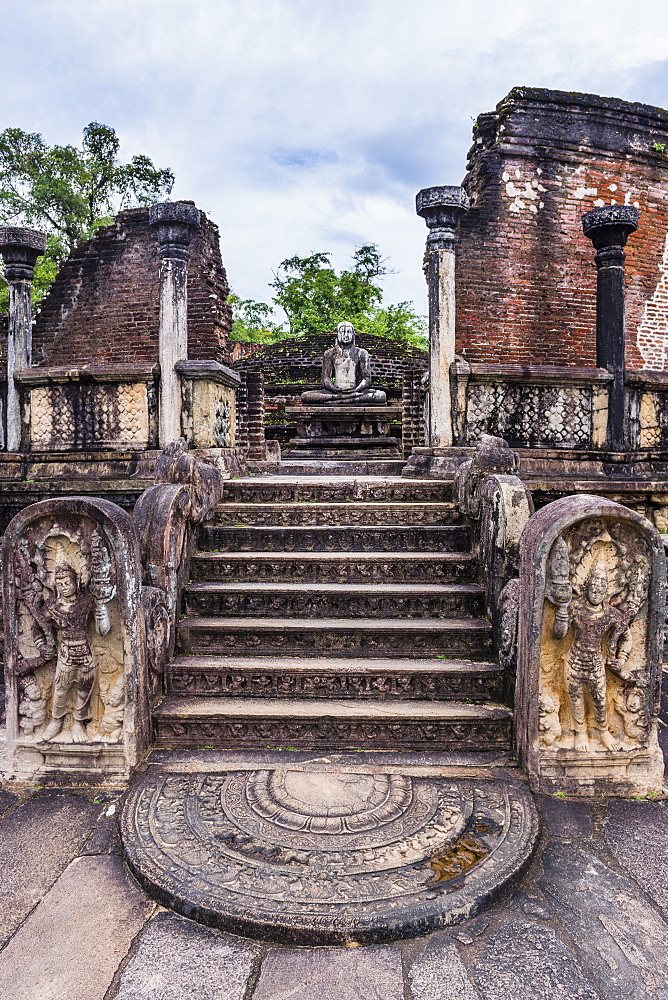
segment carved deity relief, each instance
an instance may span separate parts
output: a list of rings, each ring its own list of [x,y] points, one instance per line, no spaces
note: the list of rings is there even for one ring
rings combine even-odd
[[[90,518],[63,514],[34,521],[18,542],[13,555],[15,594],[16,647],[15,672],[18,678],[19,733],[23,740],[38,742],[88,743],[93,741],[116,742],[122,740],[125,699],[122,632],[116,605],[116,569],[110,547],[101,528]]]
[[[577,522],[556,538],[549,552],[545,586],[538,709],[540,747],[556,749],[565,748],[584,753],[637,750],[649,742],[647,643],[648,597],[652,557],[647,540],[634,525],[595,517]]]

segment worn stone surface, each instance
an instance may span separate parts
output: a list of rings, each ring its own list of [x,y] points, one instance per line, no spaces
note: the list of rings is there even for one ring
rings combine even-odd
[[[8,1000],[103,1000],[117,968],[129,949],[132,940],[149,916],[153,905],[126,875],[120,857],[108,856],[75,859],[0,955],[0,997]]]
[[[402,965],[400,952],[394,947],[370,947],[359,949],[320,949],[308,951],[272,951],[263,964],[258,984],[252,995],[253,1000],[340,1000],[404,1000]]]
[[[472,977],[485,1000],[542,1000],[548,997],[554,1000],[599,1000],[599,995],[569,950],[552,929],[532,922],[521,917],[513,917],[491,935],[471,965]]]
[[[0,815],[1,815],[8,811],[16,802],[18,797],[10,792],[0,789]]]
[[[147,925],[134,949],[133,955],[121,974],[117,991],[113,989],[111,995],[115,1000],[184,1000],[189,997],[199,1000],[243,1000],[247,995],[246,990],[257,959],[257,950],[250,944],[229,938],[172,914],[162,912],[156,915]]]
[[[593,830],[590,804],[586,802],[561,799],[542,795],[539,800],[539,807],[548,831],[552,836],[559,838],[579,840],[591,838]]]
[[[550,843],[542,855],[543,875],[537,880],[551,908],[568,931],[581,962],[589,971],[606,1000],[665,1000],[668,980],[668,925],[649,904],[631,881],[614,872],[595,856],[570,845]]]
[[[479,1000],[480,994],[472,984],[453,941],[445,935],[434,935],[421,954],[410,966],[407,977],[411,993],[411,1000]]]
[[[417,935],[473,916],[524,869],[535,847],[538,829],[535,807],[525,788],[518,783],[414,778],[388,773],[363,774],[330,770],[304,772],[285,768],[272,770],[164,776],[150,772],[136,783],[124,808],[122,832],[125,855],[137,879],[160,902],[212,926],[260,938],[300,944],[333,944],[352,940],[369,943]]]
[[[0,943],[5,942],[22,922],[60,875],[82,844],[101,814],[103,807],[91,803],[81,797],[54,793],[40,796],[23,803],[0,823],[0,931]]]
[[[641,886],[646,893],[660,906],[664,914],[668,913],[668,811],[665,803],[625,802],[611,800],[608,805],[608,819],[605,825],[605,839],[609,848],[618,860]]]

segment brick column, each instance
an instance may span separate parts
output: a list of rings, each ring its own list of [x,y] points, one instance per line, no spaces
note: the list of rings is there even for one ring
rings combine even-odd
[[[3,256],[5,277],[9,287],[9,301],[7,367],[6,445],[8,451],[16,452],[20,450],[21,428],[20,398],[13,373],[30,367],[32,362],[32,314],[31,291],[37,257],[45,254],[46,238],[43,232],[25,228],[1,227],[0,232],[0,252]]]
[[[176,363],[187,359],[188,349],[187,314],[187,279],[189,248],[192,231],[200,228],[200,213],[193,204],[185,202],[168,202],[153,205],[149,211],[149,222],[156,230],[161,261],[160,278],[159,364],[161,373],[159,415],[159,440],[161,449],[181,436],[181,395],[180,380],[175,368]]]
[[[416,196],[416,211],[425,221],[429,229],[426,251],[429,309],[430,365],[429,400],[429,446],[440,448],[452,447],[453,442],[449,370],[455,356],[455,249],[457,238],[457,226],[460,218],[469,208],[469,199],[464,189],[458,186],[438,186],[421,190]]]
[[[625,254],[623,250],[629,235],[638,228],[639,210],[626,204],[595,208],[582,216],[583,233],[591,240],[596,251],[597,287],[596,341],[597,349],[597,366],[611,372],[613,380],[610,386],[608,428],[608,447],[615,452],[626,450],[624,383],[625,359]]]

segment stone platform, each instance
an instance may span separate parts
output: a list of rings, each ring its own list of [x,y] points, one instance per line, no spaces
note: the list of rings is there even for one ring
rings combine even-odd
[[[402,420],[402,407],[398,406],[302,406],[286,408],[286,415],[297,424],[297,436],[290,441],[292,451],[285,453],[291,458],[332,459],[397,459],[401,457],[400,439],[389,435],[391,421]]]
[[[532,798],[523,784],[510,778],[499,780],[426,776],[387,770],[296,765],[193,773],[184,766],[180,773],[151,768],[132,788],[123,813],[122,834],[125,857],[138,882],[160,903],[209,926],[260,939],[300,945],[379,942],[421,935],[476,915],[526,869],[538,842],[539,822]]]

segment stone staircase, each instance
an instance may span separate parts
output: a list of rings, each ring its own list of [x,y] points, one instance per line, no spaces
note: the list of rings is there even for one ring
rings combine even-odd
[[[155,743],[160,747],[487,750],[509,749],[512,712],[501,703],[502,671],[493,658],[491,628],[484,616],[484,595],[475,582],[475,560],[469,551],[469,531],[451,502],[449,483],[371,479],[329,480],[296,478],[231,480],[212,524],[201,529],[200,546],[191,563],[191,580],[184,594],[184,615],[178,627],[177,654],[167,669],[167,695],[154,712]]]

